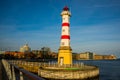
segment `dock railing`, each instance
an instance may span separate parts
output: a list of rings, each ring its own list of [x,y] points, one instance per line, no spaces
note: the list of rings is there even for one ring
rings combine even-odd
[[[37,76],[37,75],[34,74],[29,72],[29,71],[24,70],[23,68],[19,68],[19,67],[11,63],[6,60],[2,60],[2,63],[6,73],[9,80],[46,80],[42,78]]]

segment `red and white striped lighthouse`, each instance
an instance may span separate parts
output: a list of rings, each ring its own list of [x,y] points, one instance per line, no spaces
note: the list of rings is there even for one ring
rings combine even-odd
[[[62,29],[61,38],[59,51],[58,56],[58,64],[63,65],[63,64],[67,65],[71,65],[72,63],[72,50],[70,46],[70,20],[71,12],[70,14],[69,9],[66,5],[66,7],[64,7],[61,14],[62,18]]]
[[[69,23],[70,19],[69,21],[71,14],[69,11],[69,9],[66,5],[66,7],[64,7],[62,13],[61,12],[62,20],[62,31],[61,38],[61,42],[60,46],[70,46],[70,21]]]

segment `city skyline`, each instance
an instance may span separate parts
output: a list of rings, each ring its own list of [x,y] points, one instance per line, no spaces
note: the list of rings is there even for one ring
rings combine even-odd
[[[114,54],[119,57],[120,57],[120,28],[120,1],[118,0],[58,0],[60,1],[54,0],[34,0],[36,1],[30,0],[1,0],[0,3],[0,49],[3,50],[19,50],[20,47],[27,43],[28,43],[32,50],[33,49],[39,49],[45,46],[46,47],[50,47],[52,51],[58,52],[58,50],[60,43],[61,29],[62,19],[60,15],[61,11],[62,11],[63,7],[67,5],[70,9],[72,16],[70,20],[70,25],[71,43],[72,51],[77,53],[82,52],[88,51],[97,53],[102,54]]]

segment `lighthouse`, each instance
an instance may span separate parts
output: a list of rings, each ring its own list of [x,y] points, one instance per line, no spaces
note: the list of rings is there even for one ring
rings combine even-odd
[[[66,6],[65,6],[62,11],[61,13],[62,21],[62,27],[61,36],[60,47],[58,53],[58,64],[62,66],[63,65],[71,65],[72,63],[72,50],[70,46],[70,21],[71,13],[69,12],[69,8]]]

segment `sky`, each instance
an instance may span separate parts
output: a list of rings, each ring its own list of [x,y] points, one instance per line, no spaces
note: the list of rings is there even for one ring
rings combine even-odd
[[[72,15],[70,19],[70,30],[71,42],[72,52],[81,53],[79,52],[84,52],[88,51],[100,54],[113,54],[119,57],[120,57],[120,0],[0,0],[0,50],[19,50],[20,47],[27,43],[31,48],[33,50],[41,49],[43,47],[50,47],[52,51],[57,52],[60,45],[61,28],[62,20],[60,13],[61,13],[64,6],[68,6]]]

